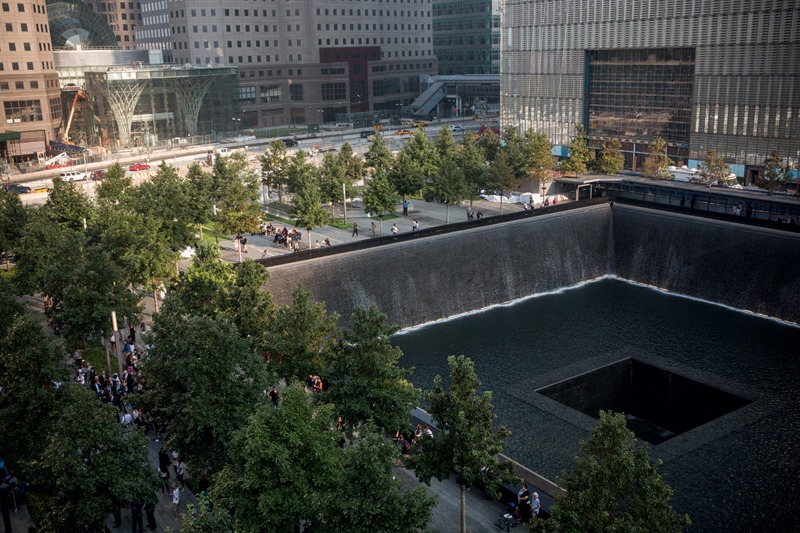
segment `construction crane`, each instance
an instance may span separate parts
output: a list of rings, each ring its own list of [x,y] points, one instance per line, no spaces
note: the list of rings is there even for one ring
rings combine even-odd
[[[63,136],[63,141],[69,143],[69,133],[74,115],[77,104],[80,101],[84,101],[88,99],[88,94],[79,87],[66,87],[63,92],[69,93],[74,91],[75,93],[71,106],[69,116]]]

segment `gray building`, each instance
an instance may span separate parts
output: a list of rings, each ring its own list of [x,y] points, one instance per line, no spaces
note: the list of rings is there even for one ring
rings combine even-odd
[[[433,0],[433,52],[439,61],[439,73],[445,75],[482,74],[499,74],[500,62],[500,0]]]
[[[169,19],[173,62],[198,66],[232,66],[238,68],[239,88],[234,96],[241,111],[241,125],[250,127],[327,122],[335,122],[339,116],[383,110],[396,110],[411,103],[420,91],[420,75],[437,74],[437,61],[433,52],[431,0],[381,0],[370,2],[359,0],[298,0],[290,2],[204,1],[177,0],[168,2],[167,9]],[[156,29],[145,18],[137,30],[140,34]]]
[[[504,127],[519,126],[545,131],[561,153],[574,135],[576,122],[585,123],[592,145],[599,146],[606,137],[621,139],[628,169],[641,166],[648,142],[658,135],[667,140],[669,153],[676,161],[693,167],[715,148],[736,174],[753,180],[772,150],[796,165],[800,159],[800,6],[796,0],[768,0],[756,2],[741,0],[623,0],[504,0],[501,72],[501,122]]]
[[[136,48],[140,50],[161,50],[163,61],[167,63],[173,62],[172,51],[172,44],[168,0],[141,0],[141,13],[142,17],[141,24],[135,28],[135,40]]]

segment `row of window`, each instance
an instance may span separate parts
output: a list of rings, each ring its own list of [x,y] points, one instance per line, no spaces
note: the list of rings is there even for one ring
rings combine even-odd
[[[116,11],[116,3],[110,2],[97,2],[97,9],[100,11]],[[120,9],[135,9],[142,10],[141,5],[138,1],[134,6],[134,2],[120,2],[119,5]],[[164,3],[164,7],[166,7],[166,3]]]
[[[45,80],[45,87],[50,88],[54,88],[58,86],[58,80]],[[14,81],[14,89],[19,90],[25,90],[25,81]],[[0,84],[0,90],[6,91],[11,89],[10,82],[2,81]],[[39,89],[39,80],[30,80],[28,87],[30,89]]]
[[[49,28],[47,24],[40,24],[36,23],[35,26],[35,31],[40,33],[44,33],[49,32]],[[14,32],[14,23],[7,22],[4,23],[4,27],[7,32]],[[19,23],[19,32],[28,32],[29,28],[27,23]]]
[[[406,25],[402,23],[398,26],[395,22],[393,26],[395,31],[425,30],[424,24],[413,24],[415,25],[408,24],[408,28],[405,27]],[[392,30],[392,24],[386,24],[384,29],[384,24],[372,23],[372,31],[382,30]],[[339,31],[339,24],[334,23],[332,29],[330,24],[325,23],[325,31]],[[362,25],[350,23],[349,26],[350,31],[362,31]],[[344,31],[348,30],[347,24],[341,24],[341,30]],[[317,24],[317,30],[322,32],[322,24]],[[369,24],[364,24],[364,30],[369,30]],[[431,30],[431,25],[427,24],[427,29]]]
[[[435,4],[433,7],[433,12],[434,16],[440,16],[458,14],[478,13],[489,12],[491,8],[491,3],[481,0],[476,1],[456,2]]]
[[[45,14],[46,12],[44,5],[32,4],[33,12],[40,14]],[[1,3],[0,7],[3,11],[8,13],[12,11],[11,4],[7,3]],[[25,12],[25,4],[21,3],[16,3],[16,12],[23,13]]]
[[[18,71],[23,70],[21,62],[10,62],[11,71]],[[25,70],[32,71],[36,68],[34,62],[30,61],[24,63]],[[53,67],[53,62],[46,61],[41,63],[41,67],[43,70],[52,69]],[[5,71],[5,63],[0,61],[0,71]]]

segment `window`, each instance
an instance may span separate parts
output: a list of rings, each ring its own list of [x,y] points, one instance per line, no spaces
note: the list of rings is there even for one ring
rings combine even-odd
[[[22,81],[16,81],[15,84],[15,89],[20,90],[24,90],[24,82]]]
[[[9,90],[9,86],[8,82],[0,82],[0,90]]]
[[[255,91],[255,87],[249,86],[251,87],[239,87],[238,98],[240,102],[251,103],[255,103],[256,92]]]
[[[263,103],[280,102],[282,99],[282,87],[279,85],[262,85],[260,88],[260,94],[261,102]]]
[[[53,98],[49,99],[51,115],[51,119],[57,119],[61,118],[62,114],[62,110],[60,98]]]
[[[290,97],[291,101],[304,101],[303,85],[294,83],[289,86],[290,90]]]
[[[24,6],[24,4],[20,3],[17,4],[18,8],[18,12],[23,12],[25,11]]]
[[[14,43],[8,43],[9,51],[13,51],[12,52],[16,51],[16,44]]]
[[[23,32],[27,32],[28,30],[28,25],[25,23],[21,23],[20,26],[20,30]]]
[[[19,63],[17,62],[12,62],[12,70],[16,71],[20,70],[19,67]]]
[[[38,89],[39,87],[38,81],[30,81],[29,84],[31,89]]]
[[[34,122],[43,120],[40,100],[23,100],[19,101],[8,101],[4,102],[4,109],[7,123]]]
[[[4,12],[8,12],[10,11],[10,7],[8,3],[3,3],[2,6],[2,11]]]
[[[346,97],[346,83],[343,82],[339,83],[321,83],[322,93],[322,100],[326,101],[339,100],[344,100]]]

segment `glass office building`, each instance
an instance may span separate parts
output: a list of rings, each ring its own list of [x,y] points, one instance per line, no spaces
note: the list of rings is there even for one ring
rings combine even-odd
[[[439,62],[439,74],[446,75],[481,74],[498,74],[500,63],[500,0],[433,0],[432,10],[433,14],[433,44],[434,54]]]
[[[606,137],[621,139],[628,169],[641,165],[648,142],[657,135],[666,139],[671,157],[692,167],[705,158],[708,149],[716,149],[737,174],[752,179],[773,149],[793,164],[800,162],[800,3],[790,0],[751,2],[744,0],[623,0],[616,2],[601,0],[504,0],[501,49],[501,120],[504,127],[532,128],[546,132],[555,145],[565,147],[574,135],[576,121],[585,124],[592,144],[598,147]]]

